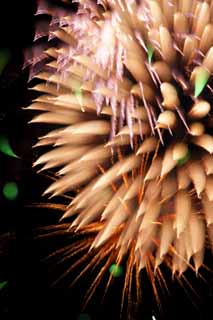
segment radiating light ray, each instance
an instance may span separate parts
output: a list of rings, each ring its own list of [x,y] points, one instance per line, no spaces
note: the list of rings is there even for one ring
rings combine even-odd
[[[49,36],[60,42],[60,49],[48,48],[44,54],[49,57],[47,72],[43,70],[36,77],[41,82],[34,90],[45,93],[37,98],[29,108],[42,113],[35,116],[32,122],[56,123],[58,128],[41,137],[37,146],[51,149],[39,158],[34,165],[43,165],[40,170],[55,169],[53,183],[45,192],[51,197],[61,195],[70,201],[62,218],[71,220],[69,232],[77,234],[72,241],[81,236],[89,239],[89,247],[75,248],[80,255],[85,254],[73,267],[91,261],[81,274],[81,278],[88,270],[97,271],[99,260],[112,258],[117,263],[127,259],[127,264],[122,295],[122,307],[126,298],[132,305],[135,283],[139,283],[138,273],[144,268],[148,274],[156,301],[160,302],[158,288],[168,290],[159,264],[164,263],[171,271],[174,278],[182,277],[186,267],[199,275],[198,270],[203,261],[203,253],[212,237],[209,233],[211,222],[212,189],[211,185],[213,142],[211,130],[212,107],[211,86],[213,69],[212,26],[212,1],[197,2],[169,1],[104,1],[98,2],[78,1],[78,12],[74,14],[47,7],[39,12],[49,14],[55,31],[50,30]],[[87,297],[95,291],[106,268],[102,267]],[[68,250],[62,254],[62,263],[76,251]],[[106,255],[103,248],[107,250],[114,244],[113,254]],[[53,233],[56,238],[64,231],[55,229]],[[32,59],[33,64],[41,58],[41,52]],[[107,289],[110,285],[112,278],[108,277]],[[129,315],[132,308],[127,306]],[[70,268],[65,276],[74,269]],[[180,211],[184,207],[184,214]]]
[[[75,244],[74,248],[70,248],[70,244],[63,247],[63,248],[55,250],[55,252],[50,253],[50,254],[42,259],[43,262],[50,260],[53,258],[57,257],[61,255],[62,255],[62,259],[65,255],[67,256],[70,252],[74,251],[76,252],[79,248],[79,247],[81,248],[82,247],[82,243],[80,241],[80,244]]]
[[[86,304],[88,303],[100,284],[101,280],[113,261],[115,261],[116,254],[115,245],[116,239],[119,235],[119,233],[111,238],[110,242],[108,242],[97,251],[92,252],[88,256],[88,249],[93,240],[92,240],[97,232],[98,228],[103,228],[103,224],[99,224],[95,223],[92,227],[88,226],[74,234],[74,230],[67,231],[70,225],[66,223],[61,226],[61,230],[58,231],[68,239],[73,237],[77,237],[83,234],[90,234],[91,238],[81,238],[80,240],[76,240],[73,244],[67,245],[52,254],[49,254],[46,261],[48,262],[48,258],[56,258],[60,264],[72,258],[76,260],[68,270],[62,274],[61,280],[66,276],[73,273],[75,269],[86,263],[86,267],[82,267],[80,273],[69,286],[72,286],[84,276],[88,272],[92,275],[96,274],[94,282],[87,292],[86,297]],[[126,303],[126,299],[129,301],[127,305],[127,315],[131,320],[132,307],[136,304],[133,300],[134,290],[135,290],[138,304],[141,299],[141,285],[140,274],[138,271],[138,265],[134,263],[134,248],[131,248],[128,257],[124,285],[122,294],[123,296],[123,302],[122,309]],[[146,261],[146,272],[152,283],[152,287],[157,302],[159,298],[159,289],[157,288],[158,284],[162,290],[164,288],[168,290],[167,286],[160,268],[158,267],[155,274],[154,267],[155,260],[151,253],[150,254]],[[189,281],[184,284],[183,279],[188,281],[184,274],[178,276],[175,272],[174,277],[189,295],[187,288],[190,284]],[[170,254],[165,260],[170,270],[172,267],[172,249],[171,247]],[[105,291],[109,290],[109,285],[113,278],[110,274]],[[60,226],[53,226],[49,228],[55,233],[54,229],[59,229]],[[48,227],[44,227],[42,232],[47,232],[49,237]],[[83,255],[83,259],[77,260],[77,254],[81,256]],[[104,267],[99,267],[100,261],[104,262]],[[116,264],[122,264],[122,259],[116,261]],[[60,284],[58,278],[54,285]],[[194,290],[192,286],[189,290]],[[133,282],[135,282],[135,289]],[[125,312],[121,310],[122,314]]]
[[[75,264],[70,267],[59,277],[51,284],[51,287],[54,287],[62,280],[68,275],[78,266],[82,264],[86,261],[87,261],[88,257],[88,255],[85,255],[79,259]]]
[[[0,290],[2,290],[8,283],[8,281],[4,281],[0,283]]]
[[[120,316],[122,316],[124,307],[125,299],[125,295],[127,298],[127,313],[129,316],[129,312],[128,307],[130,303],[131,295],[131,276],[133,265],[134,258],[133,253],[133,248],[131,248],[130,255],[129,255],[126,267],[126,272],[125,276],[123,289],[122,292],[121,307]]]
[[[179,276],[176,276],[176,281],[178,281],[178,282],[184,291],[188,298],[195,307],[197,306],[194,298],[196,295],[198,298],[196,291],[192,288],[190,284],[184,275],[181,275],[181,279]],[[193,298],[192,295],[188,292],[187,288],[191,290],[189,291],[192,292],[194,296]]]
[[[70,249],[62,255],[60,260],[59,260],[57,264],[63,264],[64,261],[65,263],[65,261],[74,257],[80,253],[82,253],[82,255],[84,251],[88,250],[90,244],[91,246],[91,242],[89,238],[88,241],[84,243],[84,242],[80,244],[80,245],[76,247],[77,246],[73,245],[73,248]],[[74,270],[74,267],[73,268]]]
[[[87,267],[84,268],[82,272],[81,271],[77,278],[71,283],[70,287],[72,287],[80,278],[81,277],[90,269],[92,270],[92,266],[94,269],[98,264],[100,258],[101,260],[105,258],[112,250],[113,244],[112,246],[104,251],[105,250],[101,250],[94,258],[92,258]],[[94,282],[93,283],[94,285]]]
[[[41,203],[36,203],[24,205],[27,207],[40,208],[45,208],[57,210],[60,210],[61,212],[66,211],[67,207],[68,206],[63,204],[57,203],[58,204],[54,203],[48,202],[43,203],[45,202],[39,202]]]
[[[167,293],[170,294],[169,288],[167,284],[164,276],[161,270],[159,269],[161,268],[157,268],[157,278],[160,284],[161,284],[161,288],[165,288]]]
[[[157,302],[158,307],[161,311],[162,307],[162,306],[158,291],[156,285],[156,279],[155,279],[153,270],[154,268],[154,263],[153,258],[151,254],[149,254],[147,261],[146,267],[147,273],[150,279],[150,283],[151,283],[154,295]]]
[[[92,285],[86,294],[85,301],[83,307],[84,309],[92,297],[96,290],[98,286],[101,281],[102,278],[106,272],[110,265],[112,261],[112,257],[110,255],[108,259],[108,260],[98,273]]]

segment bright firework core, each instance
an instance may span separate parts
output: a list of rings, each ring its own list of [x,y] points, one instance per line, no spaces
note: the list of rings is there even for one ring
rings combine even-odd
[[[92,244],[90,249],[100,247],[116,234],[116,246],[118,263],[130,250],[134,253],[134,262],[140,271],[150,260],[155,271],[164,260],[174,273],[182,274],[189,265],[197,271],[202,264],[206,245],[212,242],[213,226],[213,171],[212,100],[213,44],[213,1],[178,0],[140,1],[129,0],[99,1],[79,0],[76,14],[61,10],[41,1],[36,14],[50,14],[51,21],[45,32],[38,30],[36,38],[44,36],[57,42],[57,46],[50,46],[42,52],[42,46],[35,48],[36,56],[32,58],[32,76],[43,63],[42,70],[33,76],[43,81],[32,89],[42,93],[28,109],[43,111],[30,122],[57,124],[58,128],[41,137],[36,146],[49,146],[53,149],[41,155],[34,165],[43,165],[42,170],[56,168],[57,180],[44,192],[53,196],[61,195],[72,190],[77,194],[67,208],[63,218],[75,216],[71,227],[80,229],[94,222],[102,221],[103,226]]]

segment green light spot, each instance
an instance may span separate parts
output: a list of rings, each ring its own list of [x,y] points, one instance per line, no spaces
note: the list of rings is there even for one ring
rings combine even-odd
[[[75,94],[78,98],[80,96],[81,98],[82,94],[82,91],[80,87],[75,90]]]
[[[148,55],[148,59],[149,65],[152,61],[152,58],[154,53],[154,49],[150,43],[147,44]]]
[[[195,89],[194,94],[195,98],[197,98],[203,90],[205,87],[208,81],[210,75],[208,71],[204,69],[202,69],[198,71],[195,77]]]
[[[77,99],[79,104],[82,106],[83,105],[82,98],[83,94],[82,96],[82,91],[81,87],[79,87],[75,89],[75,95]]]
[[[16,157],[17,159],[17,155],[15,154],[10,146],[9,141],[5,136],[0,136],[0,151],[5,154],[12,157]]]
[[[75,91],[75,95],[77,99],[82,99],[82,92],[81,88],[77,88]]]
[[[82,313],[78,316],[77,320],[90,320],[90,316],[86,313]]]
[[[8,281],[2,281],[4,282],[0,282],[0,290],[1,290],[7,285]]]
[[[11,55],[10,51],[7,49],[1,49],[0,52],[0,74],[1,74],[5,67],[8,63],[10,59]]]
[[[182,158],[177,161],[177,165],[180,166],[181,166],[187,162],[190,158],[191,155],[189,151],[188,152],[183,158]]]
[[[113,277],[119,277],[121,276],[123,272],[123,268],[121,266],[114,264],[112,264],[109,269],[109,271]]]
[[[5,184],[3,188],[3,193],[6,199],[9,200],[15,200],[17,198],[18,194],[18,188],[16,183],[14,182],[9,182]]]

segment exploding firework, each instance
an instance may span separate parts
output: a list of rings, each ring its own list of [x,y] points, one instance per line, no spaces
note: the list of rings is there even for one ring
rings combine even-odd
[[[212,105],[213,39],[213,1],[177,0],[142,1],[126,0],[99,1],[79,0],[76,12],[65,11],[41,1],[36,14],[51,15],[51,23],[37,30],[36,38],[48,37],[49,43],[42,52],[43,44],[36,47],[36,54],[31,61],[31,77],[42,80],[33,89],[41,93],[28,109],[41,111],[31,122],[57,125],[57,128],[41,137],[35,147],[53,147],[37,159],[33,166],[43,166],[40,170],[55,169],[56,179],[44,193],[53,196],[63,195],[71,191],[75,194],[62,218],[73,217],[70,228],[77,231],[95,229],[97,235],[85,244],[88,250],[100,250],[100,256],[109,251],[113,252],[113,260],[119,262],[126,256],[138,274],[145,267],[153,278],[159,270],[162,262],[168,265],[174,275],[180,275],[189,267],[197,272],[203,262],[205,248],[213,239],[213,166]],[[129,271],[125,282],[129,282]]]

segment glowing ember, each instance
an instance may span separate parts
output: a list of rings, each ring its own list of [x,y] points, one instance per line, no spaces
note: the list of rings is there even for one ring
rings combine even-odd
[[[121,276],[123,272],[123,268],[121,266],[114,264],[112,264],[109,269],[109,271],[113,277],[119,277]]]
[[[7,198],[9,200],[15,200],[17,198],[18,194],[18,188],[16,183],[14,182],[8,182],[4,185],[3,189],[3,193],[6,199]]]

